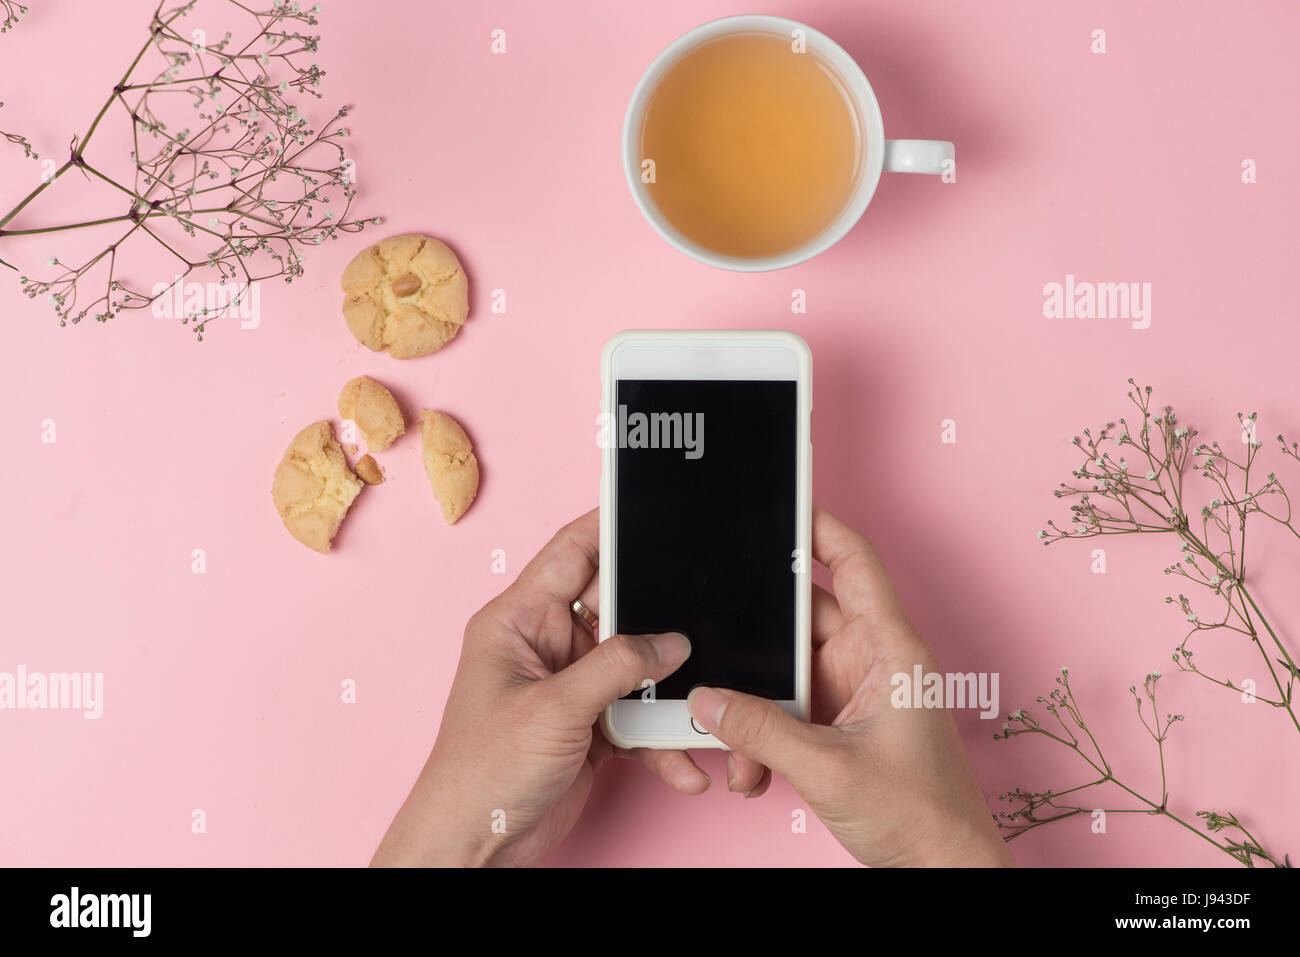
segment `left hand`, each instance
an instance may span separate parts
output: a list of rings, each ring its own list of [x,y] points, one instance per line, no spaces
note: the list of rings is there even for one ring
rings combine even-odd
[[[413,789],[378,848],[372,865],[528,865],[538,863],[573,827],[588,797],[596,770],[612,756],[638,757],[676,790],[693,795],[708,789],[710,781],[684,751],[623,751],[606,742],[595,723],[608,704],[641,687],[645,678],[658,682],[678,669],[690,654],[690,642],[680,635],[615,636],[599,644],[589,628],[573,616],[569,605],[576,596],[596,611],[599,512],[593,510],[559,531],[506,590],[474,615],[466,627],[462,653],[435,746]],[[748,791],[758,784],[764,769],[755,762],[746,762]]]

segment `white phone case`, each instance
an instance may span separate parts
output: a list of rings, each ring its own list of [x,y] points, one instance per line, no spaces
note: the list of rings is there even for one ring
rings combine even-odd
[[[811,453],[812,357],[805,340],[791,332],[766,330],[746,331],[631,330],[614,335],[604,346],[601,363],[602,398],[601,411],[607,417],[616,409],[614,363],[615,352],[626,343],[650,340],[652,344],[687,350],[701,346],[733,348],[742,352],[748,347],[783,347],[793,354],[797,370],[797,547],[802,560],[796,572],[795,698],[789,711],[805,721],[810,715],[811,651]],[[604,612],[614,607],[612,563],[603,557],[613,555],[613,487],[615,443],[606,442],[603,448],[600,501],[599,640],[604,641],[613,635],[614,615]],[[606,738],[618,747],[677,750],[727,747],[710,734],[675,735],[655,737],[631,736],[621,733],[613,723],[613,705],[602,714],[601,725]]]

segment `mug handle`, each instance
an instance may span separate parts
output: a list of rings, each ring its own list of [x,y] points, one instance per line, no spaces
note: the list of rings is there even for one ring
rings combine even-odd
[[[899,139],[885,141],[884,170],[892,172],[942,174],[950,163],[955,160],[955,145],[949,141]]]

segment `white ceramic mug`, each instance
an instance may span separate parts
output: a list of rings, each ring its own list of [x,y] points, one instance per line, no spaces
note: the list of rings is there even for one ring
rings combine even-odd
[[[950,168],[956,154],[953,142],[925,140],[885,140],[882,113],[868,80],[852,57],[827,36],[797,21],[765,15],[742,15],[718,19],[695,28],[675,41],[656,57],[638,82],[626,112],[623,133],[623,160],[628,184],[643,215],[669,243],[703,263],[727,269],[754,272],[784,268],[807,260],[832,246],[854,226],[872,200],[882,171],[939,174]],[[855,189],[838,217],[818,236],[806,244],[777,255],[751,258],[722,255],[685,238],[659,211],[641,175],[640,140],[646,107],[665,73],[681,56],[706,42],[728,35],[758,32],[781,36],[791,40],[802,35],[808,51],[818,56],[834,70],[855,104],[866,149]]]

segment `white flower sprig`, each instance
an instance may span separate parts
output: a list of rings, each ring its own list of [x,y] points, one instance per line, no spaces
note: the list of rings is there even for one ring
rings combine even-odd
[[[119,229],[100,251],[75,264],[65,264],[50,278],[19,277],[26,296],[50,301],[62,326],[88,317],[103,322],[127,309],[145,308],[197,271],[222,285],[236,282],[243,291],[258,281],[301,277],[304,249],[380,222],[378,218],[351,219],[348,215],[355,194],[355,166],[342,149],[348,107],[339,108],[320,130],[313,129],[298,98],[320,98],[321,69],[314,59],[321,38],[304,30],[316,26],[318,9],[279,0],[261,11],[239,0],[202,0],[204,17],[222,17],[236,29],[215,33],[191,17],[201,0],[192,0],[176,8],[154,10],[145,42],[85,133],[71,142],[68,159],[0,220],[0,238],[95,227]],[[111,204],[109,213],[84,222],[16,228],[9,224],[55,181],[73,169],[103,189]],[[98,127],[111,116],[130,122],[132,175],[118,176],[112,163],[101,168],[87,151]],[[165,283],[133,288],[118,276],[127,272],[123,259],[138,241],[163,251],[176,261]],[[201,340],[211,314],[205,309],[182,317]]]
[[[16,0],[0,0],[0,13],[3,17],[0,21],[0,34],[6,33],[13,29],[29,12],[28,8]]]
[[[1237,415],[1244,455],[1231,457],[1219,443],[1195,443],[1196,431],[1179,423],[1172,408],[1151,409],[1151,386],[1140,387],[1131,378],[1128,396],[1140,416],[1131,426],[1124,418],[1071,439],[1084,458],[1070,483],[1062,483],[1054,493],[1058,498],[1076,498],[1068,530],[1051,522],[1037,533],[1043,543],[1126,534],[1167,534],[1177,539],[1179,559],[1164,570],[1202,588],[1222,605],[1222,614],[1207,617],[1184,592],[1165,599],[1176,605],[1189,628],[1171,658],[1180,669],[1283,710],[1300,732],[1292,701],[1299,675],[1294,659],[1248,588],[1246,545],[1249,520],[1260,515],[1299,538],[1288,494],[1273,471],[1261,483],[1255,461],[1261,449],[1255,413]],[[1017,788],[1000,796],[1016,806],[995,816],[1011,839],[1046,823],[1097,812],[1097,803],[1083,804],[1079,793],[1114,785],[1139,802],[1139,806],[1104,811],[1165,816],[1250,868],[1259,862],[1290,868],[1290,858],[1269,853],[1234,814],[1197,810],[1206,832],[1170,810],[1164,743],[1173,724],[1183,720],[1182,714],[1160,714],[1156,704],[1157,670],[1131,689],[1141,723],[1157,746],[1161,777],[1160,798],[1149,797],[1118,780],[1083,717],[1069,684],[1069,671],[1063,668],[1055,692],[1037,699],[1051,717],[1041,721],[1028,709],[1012,712],[997,739],[1037,733],[1073,750],[1098,774],[1094,780],[1060,790],[1027,791]],[[1194,660],[1190,640],[1203,632],[1216,631],[1248,639],[1260,653],[1277,694],[1274,698],[1206,673]],[[1194,513],[1183,481],[1190,471],[1212,483],[1209,501]],[[1283,457],[1300,463],[1300,445],[1277,435]]]
[[[1256,460],[1262,448],[1255,413],[1236,415],[1245,453],[1232,457],[1219,442],[1195,443],[1196,430],[1180,425],[1171,406],[1154,411],[1150,404],[1151,386],[1137,387],[1127,395],[1140,415],[1135,436],[1125,418],[1105,425],[1095,436],[1089,428],[1072,441],[1084,455],[1084,463],[1072,473],[1075,483],[1062,483],[1054,493],[1058,497],[1076,497],[1069,529],[1051,522],[1037,534],[1044,543],[1122,534],[1170,534],[1178,539],[1179,559],[1163,570],[1207,591],[1222,610],[1210,616],[1184,592],[1166,596],[1166,603],[1176,605],[1190,628],[1171,656],[1178,668],[1241,694],[1245,689],[1231,679],[1207,673],[1194,658],[1191,640],[1204,632],[1231,632],[1251,641],[1260,653],[1273,690],[1256,699],[1286,712],[1297,732],[1300,728],[1293,701],[1300,673],[1295,658],[1250,592],[1246,556],[1248,523],[1256,515],[1281,527],[1300,540],[1290,497],[1275,472],[1269,472],[1261,482]],[[1212,483],[1211,499],[1198,509],[1188,504],[1190,495],[1183,482],[1190,472]],[[1298,462],[1300,448],[1277,435],[1283,456]],[[1128,457],[1138,464],[1129,468]]]
[[[1049,716],[1041,720],[1028,708],[1010,714],[995,739],[1003,740],[1022,735],[1039,735],[1071,750],[1091,768],[1094,779],[1062,789],[1026,790],[1019,787],[999,795],[999,799],[1012,805],[1010,810],[997,812],[995,820],[1011,840],[1038,827],[1082,815],[1095,819],[1098,814],[1135,814],[1167,818],[1249,868],[1263,862],[1278,867],[1291,867],[1289,857],[1270,854],[1234,815],[1201,810],[1194,813],[1205,822],[1207,834],[1196,827],[1194,820],[1170,808],[1165,743],[1171,728],[1185,717],[1181,714],[1158,711],[1156,686],[1162,675],[1158,670],[1147,675],[1141,685],[1129,689],[1135,701],[1138,718],[1158,749],[1161,784],[1159,798],[1147,796],[1118,778],[1085,720],[1069,683],[1069,671],[1064,667],[1056,680],[1058,687],[1045,697],[1036,698]],[[1107,807],[1105,789],[1117,788],[1137,803],[1122,807]],[[1222,832],[1233,829],[1241,835],[1238,839]]]

